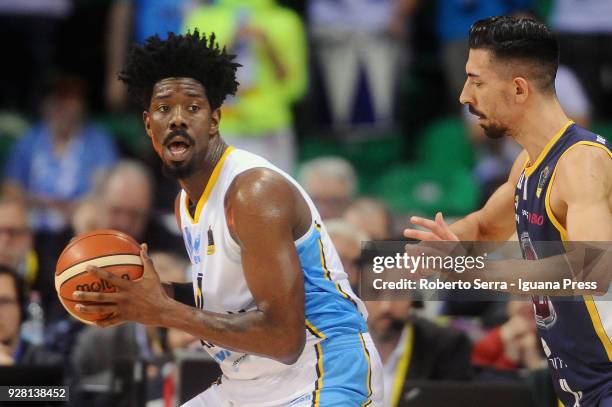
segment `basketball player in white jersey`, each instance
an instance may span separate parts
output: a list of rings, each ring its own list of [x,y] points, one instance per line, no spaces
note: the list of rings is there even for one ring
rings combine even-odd
[[[223,374],[218,382],[188,402],[186,406],[377,406],[382,401],[382,379],[378,354],[367,331],[364,305],[352,292],[339,258],[311,200],[292,178],[261,157],[228,146],[219,135],[220,108],[226,96],[234,94],[238,85],[235,79],[237,64],[215,44],[214,35],[207,39],[196,31],[192,34],[170,36],[164,41],[152,36],[143,46],[134,47],[121,78],[134,96],[140,97],[145,107],[143,115],[146,130],[167,174],[176,177],[182,189],[176,201],[176,214],[193,267],[193,282],[186,297],[182,285],[162,286],[144,245],[141,254],[145,266],[143,279],[136,281],[122,280],[101,269],[92,268],[91,272],[115,285],[118,293],[75,293],[76,299],[107,303],[79,306],[83,312],[112,312],[113,316],[98,325],[108,326],[127,321],[180,329],[200,338],[203,346],[221,366]]]

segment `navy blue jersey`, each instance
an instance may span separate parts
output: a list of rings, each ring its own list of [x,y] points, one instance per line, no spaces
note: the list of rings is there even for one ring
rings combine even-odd
[[[600,400],[612,394],[612,301],[596,301],[590,296],[566,298],[533,297],[536,322],[543,347],[549,363],[551,374],[559,399],[567,406],[598,406]],[[550,206],[550,195],[555,179],[556,166],[562,156],[577,145],[584,145],[605,149],[610,155],[610,146],[604,138],[579,127],[570,121],[547,145],[533,164],[527,162],[516,187],[515,200],[517,231],[524,258],[531,260],[561,254],[564,250],[563,241],[567,240],[567,232],[554,215]],[[559,242],[542,244],[537,242]]]

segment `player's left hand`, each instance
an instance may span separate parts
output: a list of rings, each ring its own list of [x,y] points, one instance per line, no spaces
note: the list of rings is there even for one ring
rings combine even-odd
[[[73,296],[74,300],[94,302],[101,304],[77,304],[76,308],[81,312],[88,313],[111,313],[110,317],[95,323],[100,327],[106,327],[130,321],[155,326],[160,324],[160,317],[170,299],[163,288],[158,275],[154,268],[152,260],[148,255],[147,244],[142,244],[140,254],[144,268],[142,278],[132,281],[126,280],[95,266],[88,266],[87,271],[99,278],[105,280],[116,288],[117,292],[111,293],[74,291]]]

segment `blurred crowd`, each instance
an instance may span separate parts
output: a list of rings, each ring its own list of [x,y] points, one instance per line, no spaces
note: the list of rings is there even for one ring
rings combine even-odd
[[[117,359],[147,361],[147,399],[172,406],[176,379],[173,354],[180,349],[198,349],[198,340],[180,332],[129,324],[105,330],[88,327],[70,318],[57,300],[54,284],[55,261],[72,236],[99,228],[118,229],[148,244],[162,281],[190,281],[191,275],[182,240],[174,220],[173,203],[179,186],[162,175],[143,128],[141,116],[117,78],[131,44],[151,36],[196,29],[215,36],[238,60],[240,89],[222,108],[221,136],[231,144],[258,154],[297,177],[317,205],[357,293],[363,240],[399,240],[411,214],[430,216],[440,209],[450,218],[462,216],[477,208],[503,181],[520,149],[512,140],[488,140],[470,115],[457,101],[464,82],[468,29],[474,21],[488,16],[507,14],[531,16],[546,21],[559,35],[562,59],[555,85],[560,103],[574,122],[612,138],[612,4],[609,0],[213,0],[0,0],[0,28],[6,61],[0,68],[0,347],[0,365],[62,365],[67,382],[88,390],[109,383]],[[545,368],[545,357],[538,341],[530,301],[509,299],[494,303],[436,307],[412,300],[367,302],[370,329],[383,361],[388,406],[397,406],[406,379],[518,381]],[[105,392],[87,396],[93,405],[106,405]]]

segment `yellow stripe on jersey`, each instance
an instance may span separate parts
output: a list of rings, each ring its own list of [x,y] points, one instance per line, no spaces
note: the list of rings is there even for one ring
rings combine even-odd
[[[234,147],[229,146],[225,151],[215,166],[212,173],[202,194],[197,204],[194,216],[193,218],[189,210],[189,199],[186,195],[186,199],[184,203],[186,210],[187,216],[192,223],[197,223],[203,208],[211,193],[217,181],[222,168],[226,159],[233,150],[234,152]]]
[[[322,339],[326,339],[326,336],[315,327],[311,322],[306,319],[305,322],[305,324],[308,330],[315,336]]]
[[[326,280],[332,281],[330,272],[327,265],[322,242],[321,237],[319,237],[318,242],[320,253],[321,264],[324,272],[324,276]],[[356,306],[358,305],[354,301],[340,286],[338,282],[334,282],[337,291],[345,298],[352,302]],[[320,235],[321,230],[321,226],[315,221],[315,227]]]
[[[572,120],[569,120],[563,127],[545,146],[533,164],[526,166],[524,170],[526,176],[528,177],[532,175],[538,167],[539,165],[544,159],[550,150],[554,145],[561,137],[564,134],[568,127],[574,123]]]
[[[612,343],[603,326],[599,313],[592,297],[593,296],[583,296],[583,298],[596,333],[602,344],[605,350],[608,357],[609,361],[612,361]]]
[[[612,159],[612,152],[604,145],[588,141],[579,141],[571,146],[561,154],[549,181],[545,197],[545,206],[548,217],[553,225],[560,233],[562,241],[565,242],[568,240],[568,236],[566,228],[558,221],[552,210],[550,203],[550,195],[555,178],[559,160],[569,151],[577,145],[587,145],[604,149],[610,156]],[[612,361],[612,343],[603,326],[598,312],[594,302],[592,296],[583,296],[583,298],[593,325],[595,331],[603,346],[610,361]]]
[[[324,373],[323,364],[323,355],[321,343],[315,344],[315,349],[317,357],[316,371],[317,373],[317,379],[315,383],[315,389],[313,393],[313,407],[320,407],[320,393],[323,386],[323,377]]]
[[[548,217],[553,225],[559,232],[561,236],[562,241],[564,242],[568,240],[567,231],[561,224],[555,216],[552,210],[550,203],[550,195],[555,178],[559,162],[565,154],[575,147],[579,145],[587,145],[604,149],[605,152],[606,150],[612,159],[612,152],[604,145],[593,142],[587,141],[579,141],[571,146],[561,154],[553,171],[548,185],[545,197],[545,206]]]
[[[371,378],[371,361],[369,351],[368,351],[364,341],[362,333],[359,333],[359,335],[364,351],[368,365],[368,371],[366,385],[367,385],[368,393],[367,399],[363,406],[368,406],[371,402],[372,389]]]
[[[396,369],[391,395],[391,406],[393,407],[397,406],[400,400],[402,389],[408,374],[412,354],[414,339],[414,332],[413,325],[411,324],[406,327],[406,340],[403,354]]]

